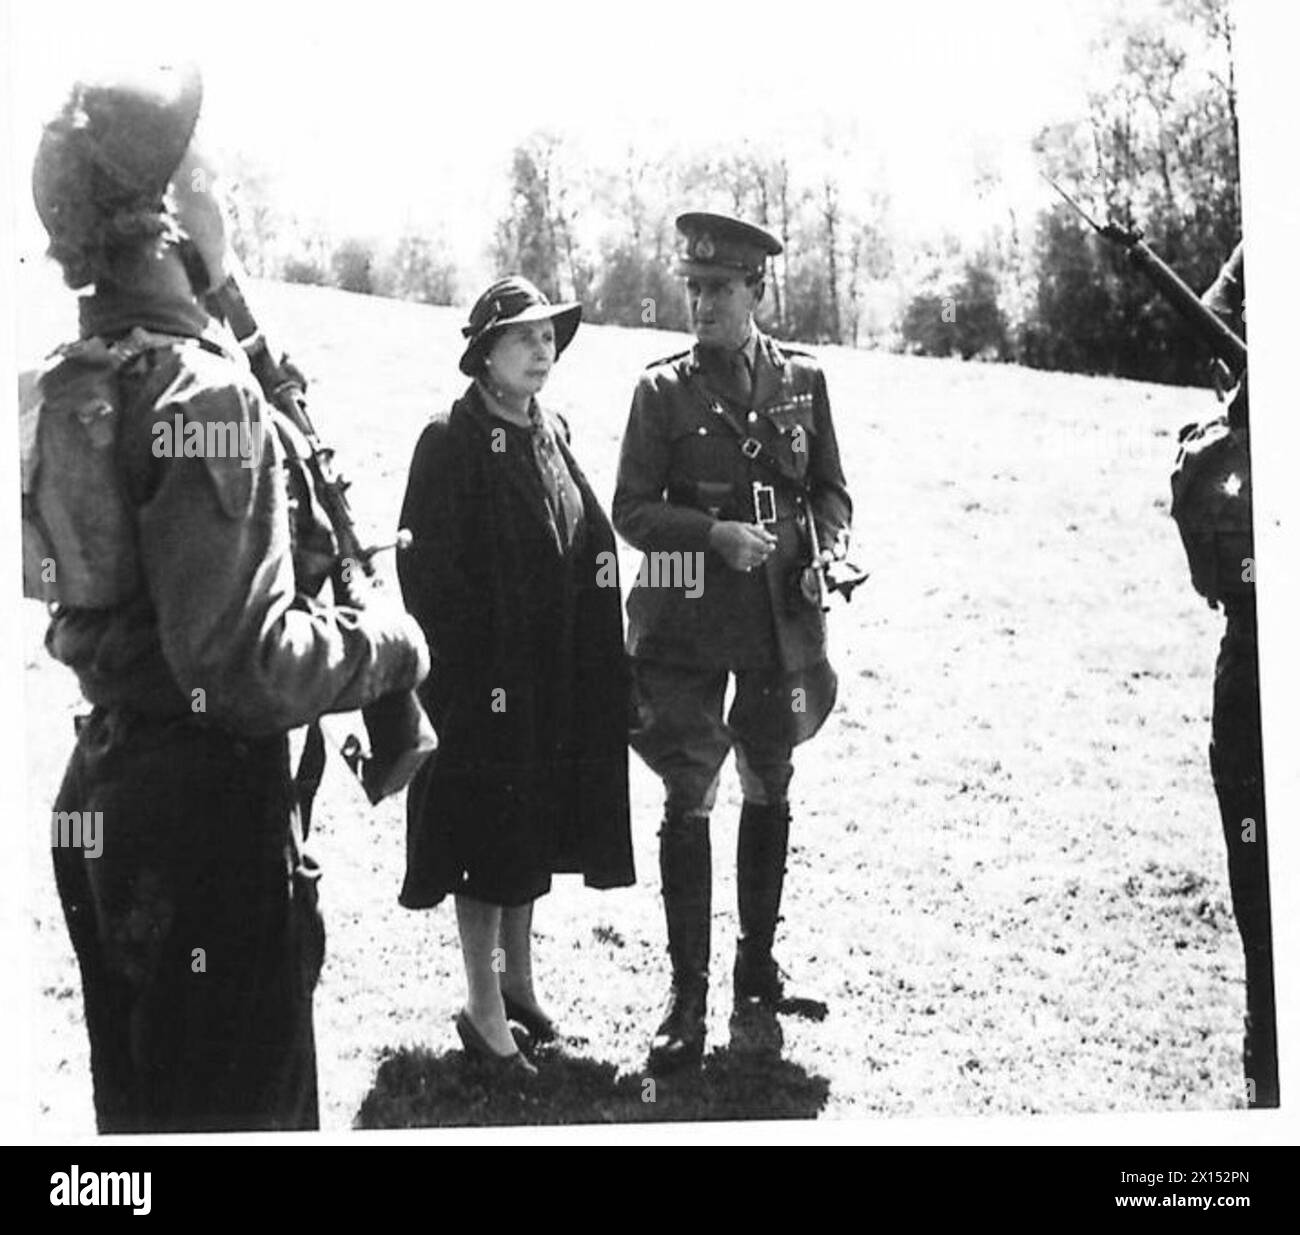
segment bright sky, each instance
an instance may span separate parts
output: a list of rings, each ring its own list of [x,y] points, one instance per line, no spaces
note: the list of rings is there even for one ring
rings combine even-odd
[[[586,160],[615,166],[630,142],[651,155],[676,147],[706,149],[747,135],[786,146],[798,160],[818,160],[827,128],[855,133],[861,155],[847,173],[849,193],[883,175],[904,223],[918,230],[971,230],[970,174],[976,158],[1001,170],[1014,196],[1042,195],[1031,179],[1026,142],[1042,124],[1080,115],[1089,41],[1111,7],[1110,0],[990,0],[977,4],[927,0],[853,5],[816,1],[747,4],[666,0],[466,5],[371,3],[322,6],[240,1],[219,6],[18,1],[14,10],[15,132],[20,184],[25,184],[39,127],[79,68],[157,48],[159,56],[193,55],[206,67],[205,128],[218,147],[241,149],[274,169],[285,205],[338,229],[382,236],[410,222],[443,221],[457,249],[485,245],[504,202],[505,171],[513,144],[541,125],[563,130]],[[24,249],[41,246],[41,235],[24,201],[19,233]]]

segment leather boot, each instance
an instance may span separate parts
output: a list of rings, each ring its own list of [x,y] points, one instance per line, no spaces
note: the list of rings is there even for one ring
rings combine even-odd
[[[733,979],[736,1006],[748,1000],[758,1000],[765,1008],[774,1009],[783,999],[783,990],[779,968],[771,955],[779,914],[786,863],[790,816],[788,802],[768,804],[744,803],[740,820],[737,855],[737,888],[740,929]]]
[[[1243,1061],[1244,1073],[1248,1083],[1248,1105],[1253,1108],[1272,1109],[1280,1106],[1272,955],[1270,947],[1246,954],[1246,1015],[1244,1019]]]
[[[660,832],[660,867],[671,965],[673,977],[665,1014],[653,1040],[648,1065],[650,1072],[664,1074],[699,1064],[705,1044],[711,916],[711,851],[707,817],[667,813]]]
[[[1279,1093],[1276,1038],[1275,1032],[1268,1025],[1257,1025],[1249,1014],[1244,1020],[1243,1057],[1244,1073],[1249,1086],[1248,1093],[1248,1105],[1253,1109],[1273,1109],[1279,1107]]]

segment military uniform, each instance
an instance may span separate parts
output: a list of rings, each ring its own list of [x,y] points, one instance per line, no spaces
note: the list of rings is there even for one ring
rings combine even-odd
[[[754,331],[739,353],[701,345],[648,366],[636,388],[622,448],[613,511],[615,529],[646,557],[627,604],[637,712],[631,745],[665,783],[666,809],[660,836],[660,863],[674,981],[671,1009],[660,1036],[693,1019],[686,1056],[700,1050],[710,945],[711,861],[708,826],[722,763],[734,747],[744,795],[738,855],[738,889],[741,929],[736,975],[737,1000],[759,995],[774,1005],[780,988],[771,954],[787,851],[793,747],[817,733],[834,703],[837,680],[827,660],[825,616],[799,585],[813,552],[802,516],[804,501],[810,506],[822,548],[845,543],[852,509],[841,467],[824,376],[809,355]],[[688,241],[684,272],[738,269],[751,277],[779,245],[764,233],[716,216],[683,216],[678,225]],[[777,541],[761,568],[734,570],[709,543],[718,521],[764,525]],[[701,587],[672,586],[672,556],[687,554],[703,564]],[[733,675],[736,694],[724,720],[724,695]]]
[[[312,1128],[318,1121],[310,999],[324,951],[314,864],[305,853],[290,775],[286,732],[327,712],[351,710],[417,682],[423,638],[413,620],[396,609],[359,613],[308,599],[319,585],[323,526],[302,529],[302,554],[292,553],[284,442],[235,341],[191,302],[103,294],[82,300],[82,337],[118,340],[143,327],[154,337],[120,372],[122,403],[113,450],[132,527],[136,571],[119,602],[105,608],[58,607],[46,636],[49,652],[76,672],[92,711],[83,722],[54,810],[102,813],[103,853],[55,845],[55,873],[82,977],[99,1127],[102,1132]],[[243,457],[159,457],[154,425],[183,423],[243,425],[257,446],[251,467]]]
[[[194,134],[202,100],[202,79],[191,65],[159,65],[77,84],[43,132],[33,167],[34,203],[69,288],[96,288],[81,300],[81,339],[58,352],[34,383],[20,383],[25,593],[51,603],[47,650],[75,672],[89,704],[55,806],[51,840],[58,891],[81,973],[98,1127],[112,1133],[315,1128],[318,1116],[311,1001],[324,947],[313,862],[305,854],[286,733],[326,712],[351,710],[416,685],[428,667],[419,625],[396,606],[360,612],[314,599],[336,558],[335,539],[316,511],[295,433],[266,405],[240,345],[202,308],[200,297],[226,278],[225,224]]]
[[[623,443],[613,510],[615,527],[631,545],[649,554],[683,552],[703,555],[702,589],[634,586],[628,604],[630,653],[639,685],[640,721],[635,748],[665,780],[671,806],[707,813],[713,803],[717,774],[733,742],[716,714],[728,674],[736,674],[738,691],[728,721],[742,736],[737,750],[748,799],[783,801],[790,774],[789,749],[816,733],[835,700],[835,677],[827,661],[825,616],[799,592],[798,577],[811,556],[795,487],[744,451],[746,441],[757,441],[808,489],[821,545],[832,545],[848,527],[852,507],[843,478],[823,373],[807,354],[758,334],[753,387],[749,397],[736,390],[723,358],[700,346],[650,366],[638,383]],[[709,547],[709,531],[716,519],[755,522],[757,502],[777,538],[778,546],[761,569],[746,573],[733,570]],[[653,584],[652,558],[642,575]],[[758,769],[748,757],[762,751]]]
[[[1219,574],[1237,585],[1217,598],[1227,619],[1215,668],[1210,763],[1226,843],[1230,889],[1244,953],[1246,976],[1245,1076],[1253,1087],[1253,1106],[1276,1107],[1279,1101],[1276,1046],[1276,1021],[1260,713],[1256,609],[1253,583],[1240,584],[1241,562],[1234,557]],[[1234,327],[1244,324],[1244,246],[1239,243],[1202,301]],[[1248,432],[1248,399],[1244,377],[1229,409],[1228,422],[1235,431]]]

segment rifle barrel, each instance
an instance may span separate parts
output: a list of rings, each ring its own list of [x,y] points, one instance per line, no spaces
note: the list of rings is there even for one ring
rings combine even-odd
[[[1101,226],[1055,180],[1040,171],[1040,175],[1090,227],[1105,239],[1124,248],[1131,263],[1142,272],[1200,338],[1202,342],[1240,378],[1247,368],[1247,344],[1221,318],[1205,305],[1191,288],[1144,242],[1138,232],[1127,230],[1113,223]]]
[[[253,373],[265,395],[307,440],[309,452],[303,461],[311,473],[317,495],[334,530],[341,561],[355,560],[365,575],[374,577],[375,568],[358,535],[346,495],[347,482],[337,473],[332,462],[332,450],[323,444],[307,411],[305,395],[301,385],[286,366],[276,361],[265,335],[257,323],[237,281],[232,277],[211,293],[227,325],[247,355]]]
[[[288,362],[277,362],[234,277],[209,294],[212,303],[248,356],[250,367],[266,398],[289,420],[307,441],[308,451],[303,461],[310,472],[312,486],[334,531],[339,553],[334,582],[335,601],[360,607],[360,601],[350,590],[347,563],[354,560],[368,577],[376,575],[372,558],[381,546],[364,549],[357,532],[346,496],[347,483],[332,464],[333,451],[322,443],[308,414],[303,383]],[[412,689],[387,693],[361,709],[370,744],[370,755],[363,755],[358,740],[350,737],[343,745],[343,759],[360,781],[372,805],[407,785],[422,761],[436,748],[436,737],[420,702]],[[410,543],[409,533],[399,533],[396,544]]]
[[[1207,307],[1185,282],[1141,239],[1129,236],[1124,241],[1131,263],[1143,272],[1209,348],[1238,376],[1245,370],[1247,362],[1247,344],[1220,317]]]

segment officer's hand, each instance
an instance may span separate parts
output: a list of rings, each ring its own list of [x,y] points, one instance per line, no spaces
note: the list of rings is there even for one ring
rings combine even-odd
[[[723,559],[730,568],[737,571],[746,572],[762,565],[776,548],[777,538],[760,525],[728,521],[719,521],[711,528],[709,536],[710,545]]]
[[[816,605],[820,604],[822,599],[822,593],[820,573],[821,567],[808,566],[804,568],[800,575],[800,588],[805,599],[810,603]]]

